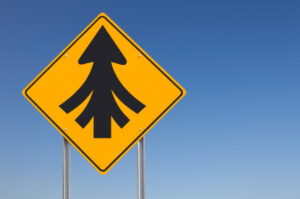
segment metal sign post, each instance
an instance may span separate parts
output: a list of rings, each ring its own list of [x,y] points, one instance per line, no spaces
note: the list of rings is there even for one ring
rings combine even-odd
[[[137,169],[138,187],[138,199],[145,199],[145,137],[141,138],[143,139],[140,139],[137,145]]]
[[[63,140],[63,199],[70,199],[70,144],[64,137]]]
[[[144,137],[138,142],[137,147],[137,165],[138,191],[138,199],[145,199],[145,137]],[[70,199],[70,145],[68,141],[64,138],[63,139],[63,199]]]

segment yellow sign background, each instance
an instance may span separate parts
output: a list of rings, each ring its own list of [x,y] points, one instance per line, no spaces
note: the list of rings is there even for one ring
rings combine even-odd
[[[185,90],[171,77],[124,32],[110,19],[103,12],[62,52],[24,89],[23,94],[59,131],[101,174],[105,174],[119,159],[145,135],[154,124],[184,96]],[[59,106],[77,91],[85,81],[91,70],[93,63],[81,65],[77,61],[103,25],[107,31],[125,57],[127,61],[126,65],[121,65],[113,63],[113,68],[119,80],[129,92],[146,106],[141,112],[137,114],[131,110],[125,105],[114,95],[116,101],[121,110],[131,120],[121,129],[112,118],[111,138],[93,138],[93,118],[84,129],[75,120],[84,109],[89,101],[90,96],[77,108],[68,114],[63,111]]]

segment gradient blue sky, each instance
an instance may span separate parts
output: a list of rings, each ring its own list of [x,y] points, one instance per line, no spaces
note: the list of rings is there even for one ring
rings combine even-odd
[[[0,130],[0,199],[46,199],[61,198],[62,176],[62,137],[21,94],[22,89],[101,12],[106,13],[187,90],[187,95],[146,135],[146,162],[147,198],[164,199],[168,198],[177,199],[189,198],[206,199],[300,199],[300,55],[300,1],[265,1],[259,0],[243,1],[99,1],[86,0],[82,1],[19,1],[2,1],[0,8],[0,63],[1,67],[0,80],[1,99]],[[74,149],[72,149],[72,181],[71,191],[72,199],[93,198],[117,199],[129,199],[136,198],[136,148],[132,149],[107,175],[102,176]]]

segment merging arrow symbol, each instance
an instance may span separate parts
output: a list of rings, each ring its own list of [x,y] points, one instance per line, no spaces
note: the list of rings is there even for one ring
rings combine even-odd
[[[113,118],[119,127],[123,128],[129,121],[129,118],[121,111],[114,98],[113,93],[128,107],[136,113],[138,113],[146,106],[131,95],[121,83],[115,73],[112,66],[112,62],[122,65],[126,65],[126,59],[103,26],[102,26],[79,60],[79,64],[84,64],[94,62],[90,73],[86,80],[83,84],[70,98],[59,106],[67,113],[71,112],[77,107],[91,94],[91,97],[87,105],[81,114],[76,118],[76,122],[83,128],[89,123],[92,118],[94,118],[94,138],[111,138],[111,118]]]

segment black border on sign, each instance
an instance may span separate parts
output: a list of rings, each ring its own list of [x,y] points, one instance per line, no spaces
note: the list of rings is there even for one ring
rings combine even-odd
[[[40,74],[38,78],[25,90],[25,94],[40,111],[58,128],[76,147],[79,150],[87,157],[90,162],[94,164],[94,166],[100,170],[100,171],[105,172],[126,152],[150,127],[171,107],[183,94],[183,90],[167,75],[154,63],[149,59],[147,55],[146,55],[129,39],[108,19],[104,16],[101,16],[93,22],[73,43],[49,66],[44,72]],[[51,68],[77,41],[101,18],[103,18],[107,21],[124,37],[142,54],[167,78],[181,91],[180,95],[163,111],[144,131],[118,156],[104,169],[101,169],[84,151],[66,134],[46,113],[42,108],[38,106],[38,105],[27,93],[30,88]]]

